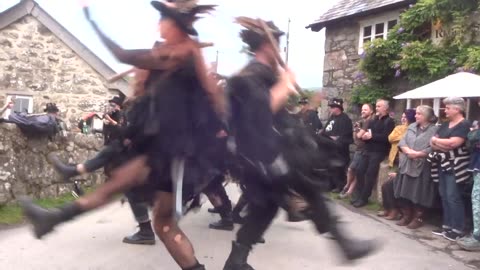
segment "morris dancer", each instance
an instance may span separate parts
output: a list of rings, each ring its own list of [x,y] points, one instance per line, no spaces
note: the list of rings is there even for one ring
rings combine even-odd
[[[218,92],[212,79],[207,76],[207,69],[197,42],[190,37],[198,35],[193,25],[199,14],[206,13],[214,9],[213,5],[199,5],[193,0],[162,2],[152,1],[152,5],[161,13],[161,19],[159,25],[162,37],[165,41],[160,48],[141,50],[124,50],[102,33],[94,21],[90,21],[92,25],[104,44],[120,62],[151,71],[146,83],[147,95],[134,105],[142,117],[134,120],[133,125],[139,132],[131,138],[132,156],[130,160],[112,173],[111,180],[99,187],[96,191],[58,209],[46,210],[27,200],[23,201],[22,206],[26,215],[34,225],[35,235],[40,238],[52,230],[57,225],[88,211],[104,205],[110,201],[115,194],[125,191],[144,182],[148,175],[155,180],[153,184],[157,191],[154,206],[154,230],[173,258],[182,269],[206,269],[196,260],[191,243],[179,227],[172,211],[174,203],[173,190],[173,180],[177,181],[181,180],[184,172],[191,183],[185,183],[184,188],[189,190],[187,198],[192,198],[197,184],[208,169],[208,161],[201,156],[202,152],[215,138],[215,130],[210,129],[210,121],[215,121],[212,105],[220,112],[223,107],[222,100],[223,95]],[[88,8],[83,9],[89,19]]]
[[[325,200],[311,175],[315,165],[324,163],[324,171],[328,172],[329,152],[319,150],[314,138],[310,136],[308,131],[300,126],[283,108],[289,96],[293,93],[292,84],[295,80],[293,74],[288,70],[279,70],[277,59],[279,38],[284,34],[272,22],[266,23],[260,20],[241,17],[236,20],[245,28],[240,35],[255,57],[251,62],[228,82],[231,108],[231,126],[235,140],[237,153],[244,167],[244,173],[240,179],[245,187],[245,194],[249,200],[249,210],[244,224],[238,232],[236,240],[232,244],[232,249],[223,270],[250,270],[254,269],[247,262],[247,258],[253,246],[269,227],[277,212],[282,200],[290,189],[305,198],[309,206],[307,214],[320,233],[330,232],[336,240],[347,259],[352,260],[365,256],[375,248],[372,241],[355,241],[346,238],[340,231],[326,204]],[[272,44],[270,36],[273,36],[277,44]],[[326,181],[328,175],[324,174],[321,180]],[[318,163],[317,158],[324,162]],[[319,152],[324,155],[318,157]]]

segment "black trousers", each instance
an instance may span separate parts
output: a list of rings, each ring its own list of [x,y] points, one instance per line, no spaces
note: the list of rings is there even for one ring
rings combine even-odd
[[[86,161],[84,164],[85,167],[88,172],[93,172],[112,163],[113,160],[119,158],[119,155],[123,153],[125,148],[120,140],[115,140],[110,143],[103,148],[96,156],[91,159]]]
[[[380,163],[386,158],[386,154],[382,152],[365,152],[362,156],[359,166],[356,173],[357,182],[356,187],[356,197],[362,201],[367,202],[377,181],[379,171]]]
[[[222,218],[224,218],[230,215],[232,211],[232,204],[227,194],[224,186],[223,185],[225,178],[224,174],[220,174],[217,176],[212,180],[204,191],[204,193],[208,195],[212,195],[218,198],[221,202],[221,207],[219,207],[219,213]]]
[[[336,219],[332,216],[330,210],[327,205],[326,199],[323,195],[321,189],[302,180],[303,175],[291,175],[283,179],[276,179],[270,184],[265,184],[263,177],[255,173],[250,173],[245,176],[249,177],[245,185],[246,190],[244,194],[250,199],[253,193],[257,196],[261,195],[261,201],[258,197],[248,201],[248,212],[244,224],[237,233],[237,242],[248,247],[252,247],[265,232],[271,224],[283,202],[284,197],[291,190],[299,194],[306,200],[309,205],[309,209],[307,213],[319,233],[333,232],[337,235]]]

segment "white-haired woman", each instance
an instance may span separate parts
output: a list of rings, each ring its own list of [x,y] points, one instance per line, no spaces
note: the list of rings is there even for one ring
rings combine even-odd
[[[431,106],[422,105],[417,107],[415,117],[415,122],[409,125],[406,133],[399,143],[398,147],[401,151],[399,157],[399,172],[394,182],[394,192],[397,204],[402,208],[403,218],[396,224],[400,226],[406,226],[411,229],[417,229],[423,225],[423,217],[424,209],[433,208],[435,201],[437,192],[430,176],[430,166],[426,160],[427,156],[432,150],[430,143],[431,138],[436,134],[438,127],[434,124],[438,121]]]

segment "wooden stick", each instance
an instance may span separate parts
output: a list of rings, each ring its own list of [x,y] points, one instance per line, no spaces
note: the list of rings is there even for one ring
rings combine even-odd
[[[132,73],[135,71],[135,68],[131,68],[131,69],[125,71],[117,74],[111,77],[106,81],[110,83],[111,83],[115,82]]]
[[[267,36],[268,41],[270,42],[273,47],[275,51],[275,55],[277,59],[278,62],[282,68],[286,68],[286,64],[282,58],[280,54],[279,49],[277,43],[274,38],[265,21],[258,19],[259,24],[260,24]],[[293,82],[295,88],[298,94],[302,94],[303,92],[302,88],[295,82]]]

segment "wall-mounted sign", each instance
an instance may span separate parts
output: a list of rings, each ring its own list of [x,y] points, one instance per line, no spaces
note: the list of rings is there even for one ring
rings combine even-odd
[[[432,23],[432,28],[431,39],[434,44],[440,44],[443,39],[457,35],[457,31],[456,31],[450,27],[452,26],[443,24],[440,22]],[[473,39],[475,43],[480,45],[480,15],[476,12],[470,16],[471,23],[470,30],[466,37],[466,38]]]

